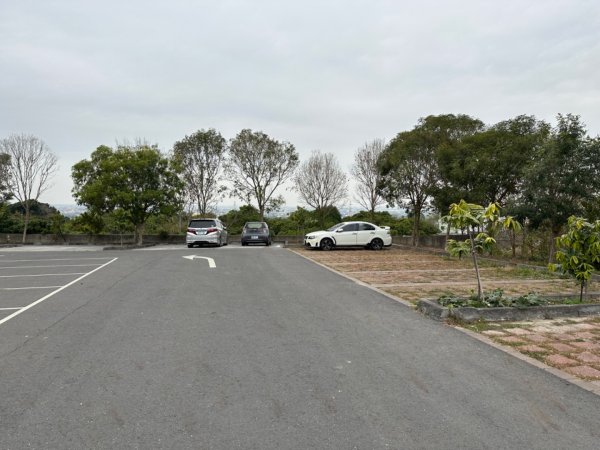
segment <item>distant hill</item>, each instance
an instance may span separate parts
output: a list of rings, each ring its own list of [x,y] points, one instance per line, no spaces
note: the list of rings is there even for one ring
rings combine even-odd
[[[59,213],[58,209],[46,203],[43,203],[31,200],[30,207],[30,213],[32,217],[46,217],[54,215]],[[9,213],[13,214],[17,213],[20,214],[24,214],[25,210],[21,202],[17,202],[8,205],[8,209]]]

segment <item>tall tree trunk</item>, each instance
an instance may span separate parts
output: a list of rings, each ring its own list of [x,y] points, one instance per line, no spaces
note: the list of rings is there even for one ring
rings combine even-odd
[[[471,252],[475,270],[477,279],[478,295],[478,300],[481,300],[483,296],[483,291],[480,274],[479,270],[478,263],[474,241],[472,234],[471,227],[468,231],[471,245]]]
[[[584,293],[586,286],[586,281],[584,280],[581,281],[580,292],[580,297],[579,302],[582,303]]]
[[[29,200],[26,200],[24,206],[25,210],[24,221],[24,226],[23,230],[22,243],[24,244],[26,243],[26,239],[28,227],[28,225],[30,218],[30,211]]]
[[[413,235],[412,244],[415,248],[419,246],[419,229],[421,212],[421,208],[414,207],[413,230]]]
[[[144,224],[137,224],[135,225],[135,229],[134,236],[136,245],[141,245],[143,244],[143,240]]]
[[[526,251],[526,244],[527,228],[527,224],[528,223],[524,222],[522,230],[523,230],[521,237],[521,243],[522,241],[521,248],[521,256],[524,260],[525,259],[527,258]]]
[[[515,259],[516,257],[516,232],[513,230],[511,230],[510,234],[511,240],[512,254],[512,258]]]

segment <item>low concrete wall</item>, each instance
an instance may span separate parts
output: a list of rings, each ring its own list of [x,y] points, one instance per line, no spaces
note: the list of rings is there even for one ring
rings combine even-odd
[[[134,243],[134,235],[112,235],[108,234],[96,235],[64,234],[66,235],[46,234],[29,234],[26,238],[26,244],[31,245],[129,245]],[[157,235],[144,235],[143,242],[148,244],[165,243],[173,244],[178,243],[184,244],[185,240],[185,235],[170,235],[165,238]],[[0,244],[22,244],[22,234],[14,234],[0,233]]]
[[[131,234],[117,235],[110,234],[94,235],[70,234],[60,235],[52,234],[27,234],[26,241],[26,245],[90,245],[109,246],[134,245],[134,236]],[[144,244],[185,244],[185,234],[163,236],[155,235],[144,235],[143,240]],[[22,234],[14,234],[0,233],[0,244],[19,245],[22,243]],[[291,245],[303,245],[303,236],[274,236],[273,241],[279,243],[287,243]],[[228,242],[240,242],[241,235],[229,235]]]
[[[516,321],[540,319],[551,319],[561,317],[572,317],[593,316],[600,315],[600,304],[550,305],[519,308],[514,307],[492,308],[483,308],[463,307],[449,308],[441,306],[434,300],[420,300],[417,304],[417,309],[429,317],[436,320],[442,320],[449,317],[452,317],[467,323],[479,321]]]

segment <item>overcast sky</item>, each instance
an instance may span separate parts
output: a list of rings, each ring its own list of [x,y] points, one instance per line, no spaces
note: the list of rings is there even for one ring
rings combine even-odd
[[[407,1],[364,0],[304,1],[264,0],[142,0],[0,0],[0,138],[15,133],[33,134],[44,140],[59,157],[60,170],[52,188],[39,200],[53,204],[72,203],[70,169],[75,162],[87,158],[98,145],[143,138],[168,152],[176,141],[199,129],[214,128],[230,140],[243,128],[259,129],[274,138],[294,143],[303,161],[314,150],[334,153],[345,170],[352,164],[355,149],[376,138],[390,139],[415,125],[419,118],[430,114],[465,113],[490,124],[527,113],[554,123],[556,113],[580,114],[591,135],[600,134],[600,4],[599,0]],[[289,206],[297,204],[294,194],[287,194]]]

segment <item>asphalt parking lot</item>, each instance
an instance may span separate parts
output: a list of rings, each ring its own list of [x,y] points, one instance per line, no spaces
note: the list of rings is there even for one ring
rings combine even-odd
[[[6,248],[0,255],[0,324],[15,317],[73,284],[99,270],[116,260],[116,257],[104,256],[100,253],[97,257],[96,252],[90,251],[72,252],[57,258],[50,252],[43,253],[6,251]]]
[[[600,398],[449,327],[419,316],[406,306],[323,268],[285,249],[276,247],[243,247],[232,245],[220,248],[155,247],[145,250],[101,251],[97,249],[27,248],[0,251],[0,300],[4,309],[0,332],[0,448],[258,448],[263,449],[360,448],[596,448],[600,435],[596,427],[600,417]]]

